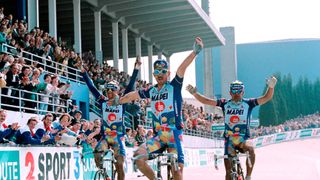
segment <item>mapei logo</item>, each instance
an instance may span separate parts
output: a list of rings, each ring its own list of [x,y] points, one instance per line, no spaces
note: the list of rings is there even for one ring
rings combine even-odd
[[[112,113],[108,115],[108,121],[112,122],[116,120],[116,115]]]
[[[165,104],[163,102],[159,101],[155,103],[155,108],[157,112],[161,112],[165,110]]]
[[[239,122],[240,122],[240,120],[239,116],[231,116],[230,118],[230,122],[234,124],[235,124]]]
[[[226,114],[229,115],[243,115],[244,113],[244,109],[227,109]]]

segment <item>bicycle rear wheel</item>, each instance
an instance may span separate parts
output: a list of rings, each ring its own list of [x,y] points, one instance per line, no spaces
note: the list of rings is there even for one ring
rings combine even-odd
[[[94,176],[94,180],[106,180],[107,178],[107,176],[103,169],[99,169],[95,174]]]
[[[167,165],[167,180],[173,180],[173,176],[172,172],[171,165]]]
[[[238,174],[238,180],[244,180],[244,176],[242,168],[239,164],[238,166],[237,172]]]

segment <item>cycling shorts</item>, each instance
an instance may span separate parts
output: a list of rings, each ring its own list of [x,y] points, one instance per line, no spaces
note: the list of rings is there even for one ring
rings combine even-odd
[[[121,137],[123,137],[116,134],[114,135],[106,135],[104,139],[100,140],[96,146],[95,150],[96,149],[98,151],[105,151],[108,147],[108,146],[112,148],[114,150],[114,154],[115,156],[120,155],[125,156],[126,154],[123,142],[121,139]]]
[[[235,156],[236,154],[236,149],[242,150],[241,149],[240,147],[239,147],[241,143],[246,143],[246,139],[242,136],[238,135],[240,136],[231,136],[225,137],[225,143],[224,154],[227,155]]]
[[[178,163],[180,163],[184,164],[184,156],[182,144],[182,139],[183,131],[181,130],[173,130],[169,128],[165,127],[163,127],[158,131],[157,135],[150,139],[146,142],[146,146],[148,153],[163,153],[166,149],[168,153],[173,153],[177,154],[178,158]]]

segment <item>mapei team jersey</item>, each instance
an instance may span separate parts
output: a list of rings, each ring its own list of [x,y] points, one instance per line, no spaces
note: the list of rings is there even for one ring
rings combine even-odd
[[[250,119],[253,108],[258,105],[257,99],[243,99],[239,102],[235,102],[230,100],[223,99],[219,99],[217,102],[217,106],[221,107],[224,114],[225,132],[225,136],[227,135],[231,135],[237,133],[242,136],[246,139],[250,137]]]

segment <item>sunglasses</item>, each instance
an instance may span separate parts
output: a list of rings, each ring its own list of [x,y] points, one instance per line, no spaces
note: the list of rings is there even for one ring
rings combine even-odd
[[[232,94],[241,94],[243,90],[242,88],[240,89],[232,89],[230,90]]]
[[[106,92],[111,92],[116,91],[116,88],[106,88]]]
[[[162,69],[160,70],[156,69],[155,71],[154,69],[154,73],[153,71],[154,75],[165,74],[169,71],[166,69]]]

